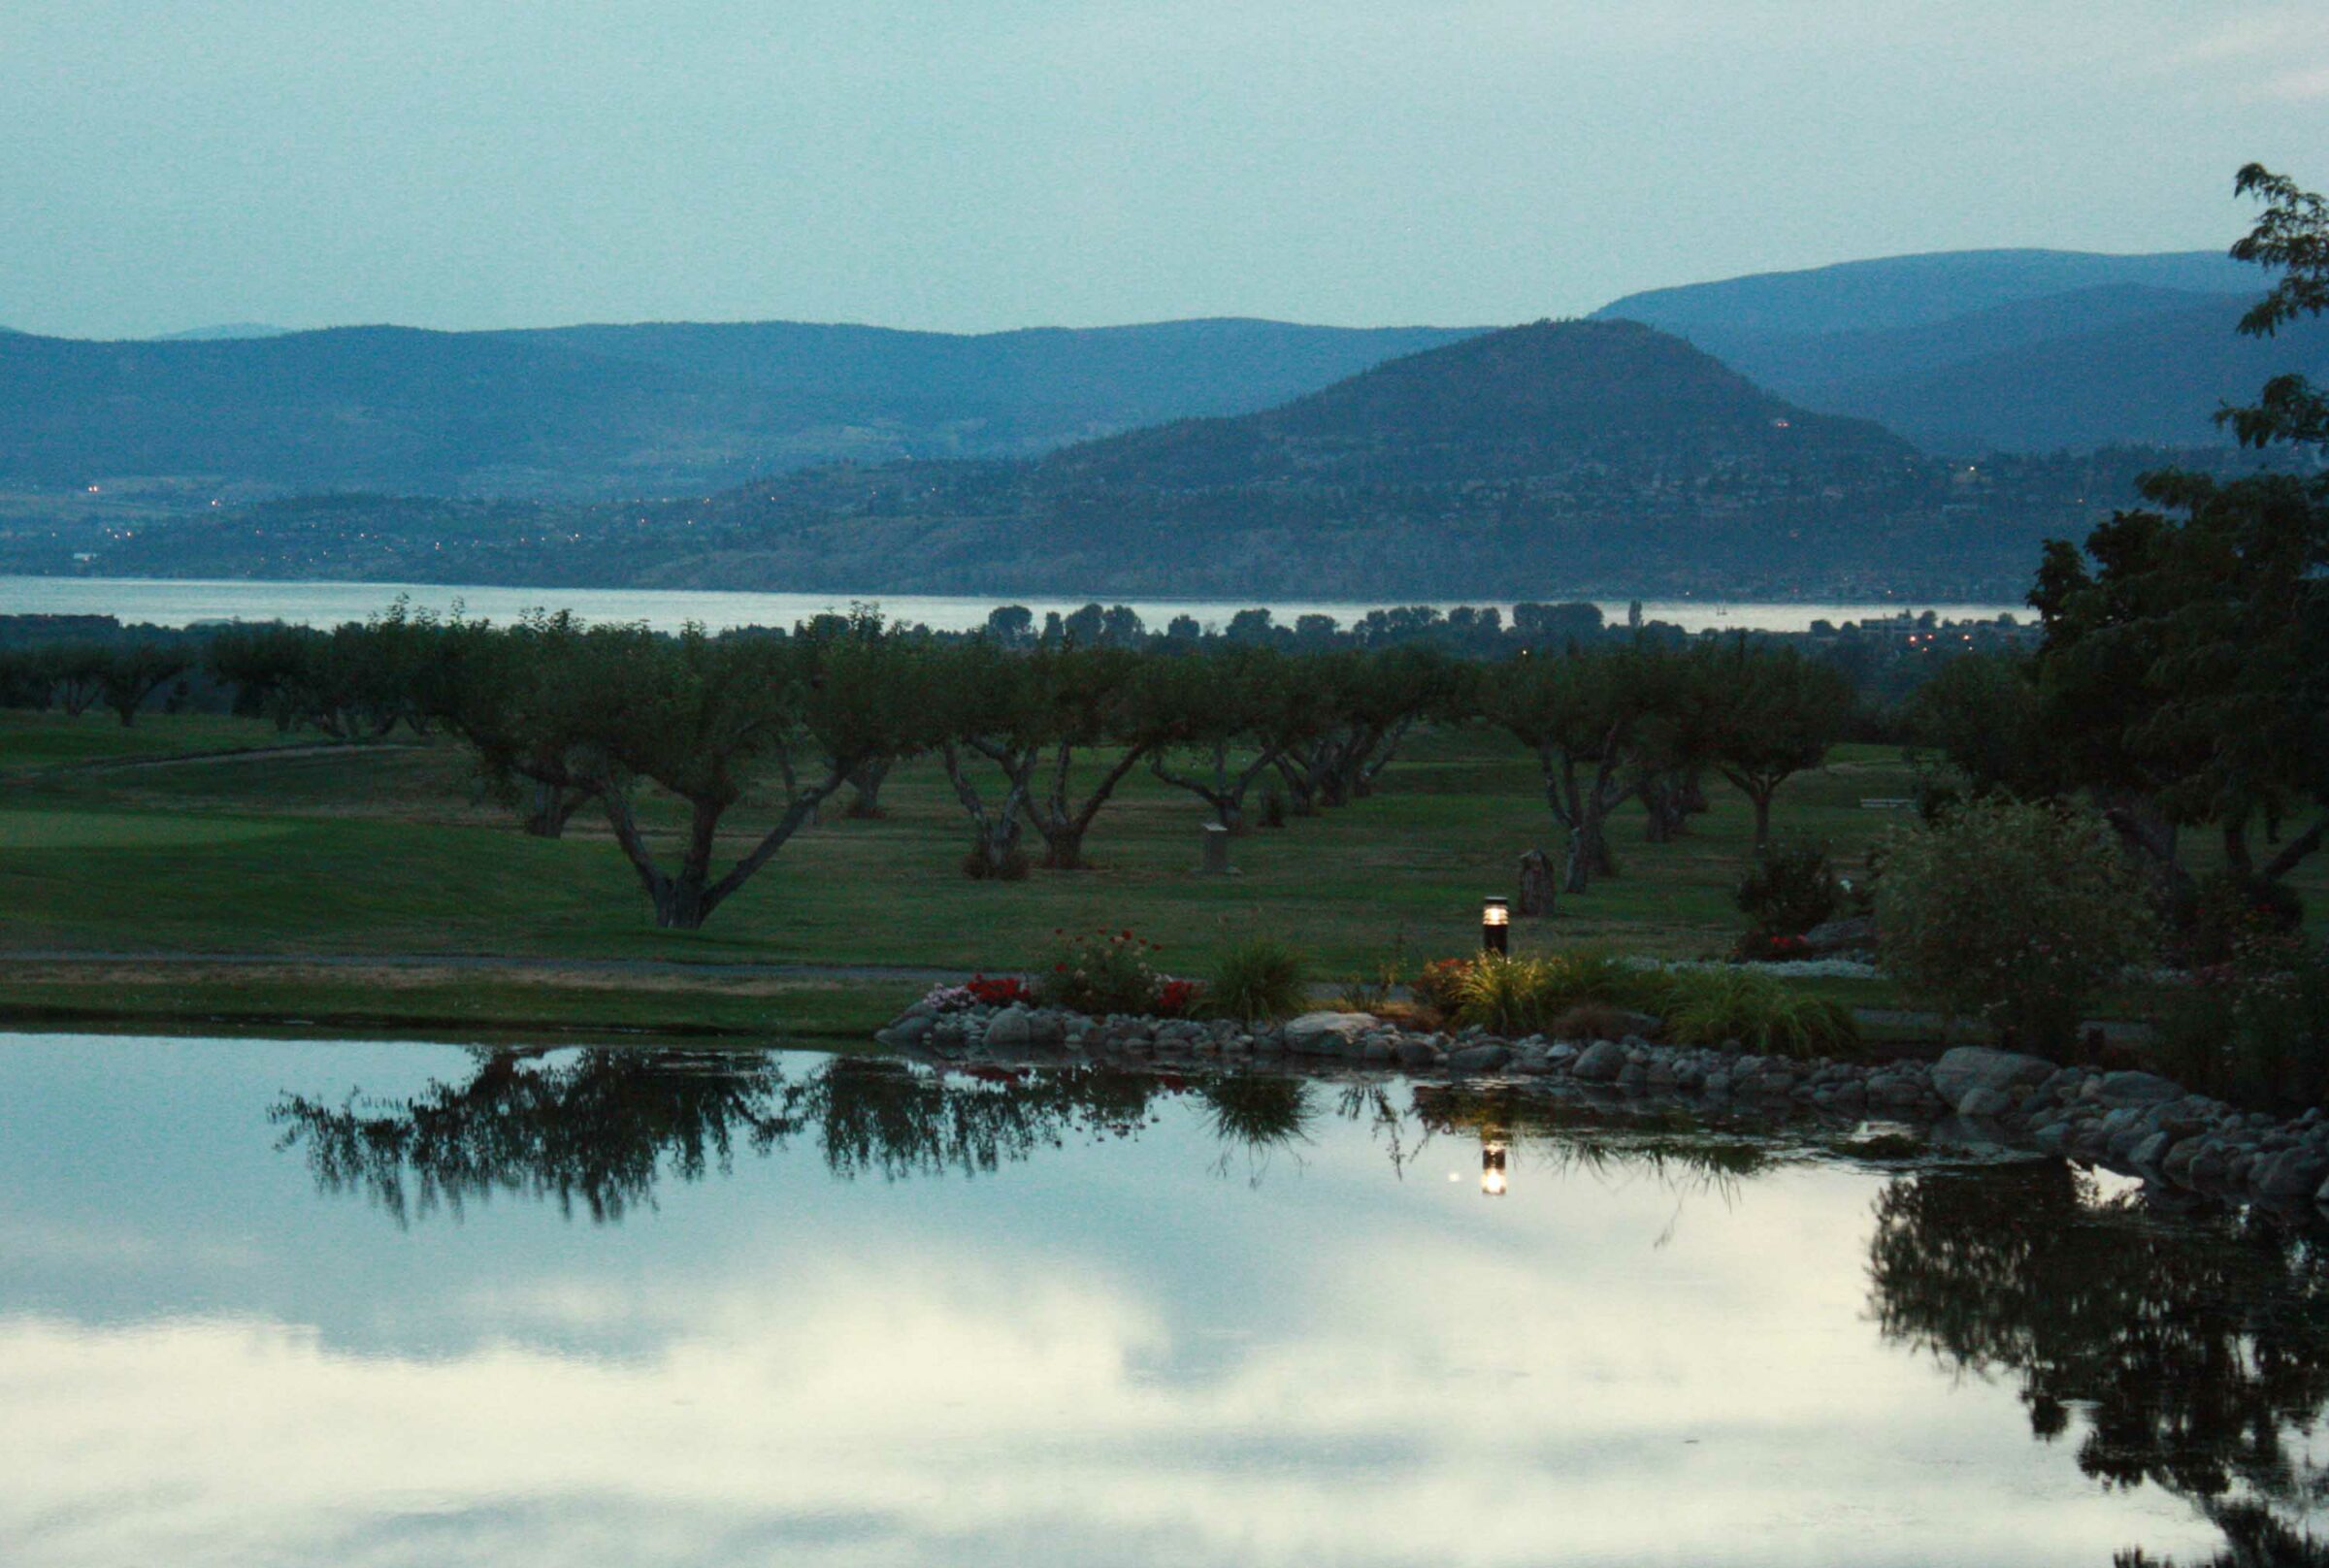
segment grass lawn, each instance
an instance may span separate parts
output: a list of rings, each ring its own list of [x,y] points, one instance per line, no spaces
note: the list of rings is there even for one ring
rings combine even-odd
[[[123,756],[81,735],[134,736],[149,757],[277,741],[272,729],[200,716],[144,716],[132,731],[93,713],[78,721],[15,714],[0,723],[0,954],[51,951],[366,956],[438,954],[1011,970],[1038,963],[1056,931],[1130,928],[1163,944],[1165,967],[1200,974],[1230,941],[1261,931],[1296,942],[1329,979],[1474,949],[1481,897],[1513,892],[1516,857],[1531,847],[1558,848],[1530,756],[1487,730],[1420,735],[1367,800],[1235,841],[1235,878],[1197,877],[1201,805],[1139,771],[1099,817],[1086,847],[1099,868],[994,885],[961,875],[966,821],[935,761],[916,761],[892,775],[881,821],[833,820],[805,831],[698,932],[656,931],[633,873],[595,816],[580,815],[563,841],[528,839],[506,808],[481,795],[459,747],[443,742],[109,767],[55,767],[61,757]],[[827,995],[716,996],[706,987],[564,987],[467,976],[429,996],[337,974],[246,974],[113,989],[131,1007],[230,1016],[237,996],[269,997],[261,1011],[364,1014],[382,996],[413,1016],[608,1024],[664,1020],[747,1028],[751,1004],[771,1029],[841,1014]],[[1645,844],[1637,807],[1622,814],[1613,836],[1624,873],[1516,931],[1515,950],[1597,942],[1662,957],[1709,957],[1725,950],[1743,926],[1729,896],[1748,852],[1750,818],[1743,801],[1717,782],[1709,811],[1678,844]],[[1839,747],[1826,768],[1793,780],[1775,813],[1781,834],[1821,839],[1849,866],[1907,814],[1861,809],[1861,799],[1910,795],[1911,772],[1889,748]],[[16,964],[0,986],[0,1011],[89,1003],[88,982]],[[762,801],[732,812],[733,851],[771,816]],[[646,816],[667,846],[675,845],[676,814],[651,801]],[[1896,1006],[1889,987],[1860,985],[1853,1001]],[[2322,867],[2304,873],[2316,909]]]

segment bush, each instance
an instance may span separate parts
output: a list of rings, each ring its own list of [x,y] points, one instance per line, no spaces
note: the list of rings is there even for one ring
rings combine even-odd
[[[1832,999],[1815,996],[1760,972],[1725,967],[1669,973],[1663,984],[1663,1013],[1667,1036],[1678,1044],[1708,1046],[1734,1040],[1754,1054],[1803,1057],[1830,1055],[1852,1049],[1859,1042],[1858,1030],[1849,1009]]]
[[[1235,944],[1221,958],[1207,986],[1207,1010],[1218,1015],[1252,1023],[1288,1017],[1303,1010],[1307,997],[1306,963],[1296,949],[1269,937],[1253,937]]]
[[[1055,931],[1058,945],[1038,980],[1038,996],[1047,1004],[1092,1015],[1154,1013],[1166,981],[1148,958],[1159,947],[1127,930],[1071,937]]]
[[[2329,1103],[2329,954],[2297,938],[2259,933],[2238,943],[2231,962],[2195,971],[2192,984],[2174,998],[2158,1021],[2154,1064],[2191,1089],[2247,1104],[2290,1113]]]
[[[1467,957],[1438,960],[1427,964],[1408,986],[1409,996],[1418,1003],[1436,1012],[1453,1017],[1460,1003],[1463,986],[1475,961]]]
[[[1765,938],[1795,937],[1834,918],[1844,902],[1845,890],[1824,849],[1815,844],[1774,845],[1752,864],[1735,890],[1735,905],[1750,918],[1752,933]]]
[[[1645,1001],[1652,983],[1646,975],[1598,950],[1581,949],[1535,958],[1511,958],[1488,953],[1469,963],[1453,984],[1454,1018],[1462,1025],[1482,1027],[1506,1035],[1549,1031],[1562,1015],[1589,1003],[1629,1009]]]
[[[2183,961],[2194,967],[2237,963],[2245,946],[2292,934],[2301,929],[2304,911],[2301,898],[2284,884],[2220,870],[2200,879],[2183,924],[2181,944]]]
[[[2062,1057],[2073,1047],[2083,1006],[2100,987],[2153,954],[2157,928],[2143,886],[2098,817],[2051,806],[1989,800],[1960,805],[1928,827],[1889,840],[1876,900],[1883,964],[1912,992],[1954,1016],[1985,1017],[2007,1041]]]

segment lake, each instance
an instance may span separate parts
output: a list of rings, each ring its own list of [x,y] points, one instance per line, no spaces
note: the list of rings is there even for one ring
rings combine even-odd
[[[415,1044],[8,1035],[0,1043],[0,1552],[16,1568],[93,1564],[1599,1564],[2107,1565],[2124,1548],[2204,1563],[2231,1527],[2318,1528],[2305,1499],[2324,1446],[2302,1430],[2329,1396],[2329,1331],[2317,1237],[2154,1211],[2137,1191],[2050,1162],[1853,1158],[1809,1128],[1769,1138],[1580,1110],[1529,1113],[1494,1088],[1061,1072],[943,1077],[897,1062],[777,1051],[494,1050]]]
[[[829,609],[847,609],[853,596],[639,589],[564,589],[388,583],[176,580],[0,576],[0,614],[112,614],[125,622],[176,627],[214,620],[273,620],[327,626],[365,618],[404,595],[413,605],[445,612],[460,604],[471,617],[507,622],[532,607],[570,608],[592,621],[641,621],[670,632],[692,620],[715,630],[743,625],[787,626]],[[1931,609],[1946,619],[1991,619],[2004,612],[2030,619],[2026,605],[1898,602],[1847,604],[1644,601],[1644,616],[1696,631],[1711,628],[1801,632],[1821,617],[1839,624]],[[998,598],[865,594],[892,618],[958,632],[982,625]],[[1177,614],[1219,628],[1243,604],[1223,602],[1131,600],[1148,627],[1160,631]],[[1327,614],[1347,626],[1381,604],[1351,602],[1270,602],[1264,604],[1282,625],[1307,613]],[[1073,612],[1085,600],[1019,599],[1040,619],[1047,611]],[[1628,605],[1621,600],[1600,605],[1613,622],[1624,623]]]

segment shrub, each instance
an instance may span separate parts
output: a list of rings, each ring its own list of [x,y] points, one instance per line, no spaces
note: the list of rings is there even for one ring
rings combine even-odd
[[[1462,988],[1475,961],[1469,958],[1450,958],[1427,963],[1408,987],[1410,996],[1417,1002],[1437,1012],[1452,1016],[1460,1004]]]
[[[2195,971],[2192,983],[2168,1004],[2158,1022],[2154,1065],[2194,1090],[2248,1104],[2292,1113],[2329,1102],[2329,953],[2296,938],[2257,933],[2238,943],[2231,962]]]
[[[1860,1036],[1849,1009],[1832,999],[1819,996],[1759,972],[1726,967],[1669,973],[1662,984],[1664,1024],[1669,1038],[1680,1044],[1706,1046],[1735,1040],[1754,1054],[1803,1057],[1830,1055],[1855,1047]]]
[[[1127,930],[1070,937],[1055,931],[1056,948],[1038,982],[1038,996],[1048,1004],[1093,1015],[1115,1013],[1144,1014],[1154,1012],[1166,980],[1148,958],[1159,947]]]
[[[1591,1002],[1623,1009],[1646,1001],[1650,979],[1608,954],[1583,948],[1537,958],[1511,958],[1488,953],[1469,963],[1453,986],[1455,1019],[1466,1026],[1478,1025],[1499,1033],[1516,1034],[1546,1031],[1566,1012]]]
[[[1765,937],[1794,937],[1834,918],[1845,898],[1844,888],[1823,847],[1810,844],[1773,845],[1753,863],[1738,884],[1734,897],[1738,908],[1749,917],[1753,933]]]
[[[1307,996],[1306,963],[1298,951],[1270,937],[1252,937],[1235,944],[1222,956],[1207,986],[1209,1012],[1250,1023],[1289,1017],[1303,1010]]]
[[[2295,933],[2303,925],[2303,902],[2298,895],[2284,884],[2220,870],[2200,879],[2183,924],[2181,942],[2182,961],[2194,966],[2239,963],[2244,947]]]
[[[987,977],[982,974],[973,976],[963,988],[975,1003],[996,1007],[1032,1002],[1035,995],[1025,981],[1015,976]]]
[[[1889,840],[1876,902],[1883,963],[1908,989],[1955,1016],[1983,1016],[2006,1037],[2027,1048],[2062,1055],[2072,1047],[2084,1004],[2102,985],[2152,954],[2156,929],[2144,889],[2098,817],[2050,806],[1991,800],[1963,803],[1927,827]]]

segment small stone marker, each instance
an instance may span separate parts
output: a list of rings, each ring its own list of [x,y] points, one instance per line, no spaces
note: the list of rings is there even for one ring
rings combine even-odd
[[[1233,875],[1238,874],[1229,862],[1230,831],[1220,823],[1206,823],[1202,829],[1202,853],[1198,872],[1202,875]]]
[[[1555,907],[1556,879],[1552,861],[1545,851],[1538,849],[1524,854],[1519,861],[1519,896],[1515,911],[1522,917],[1538,918],[1552,915]]]

